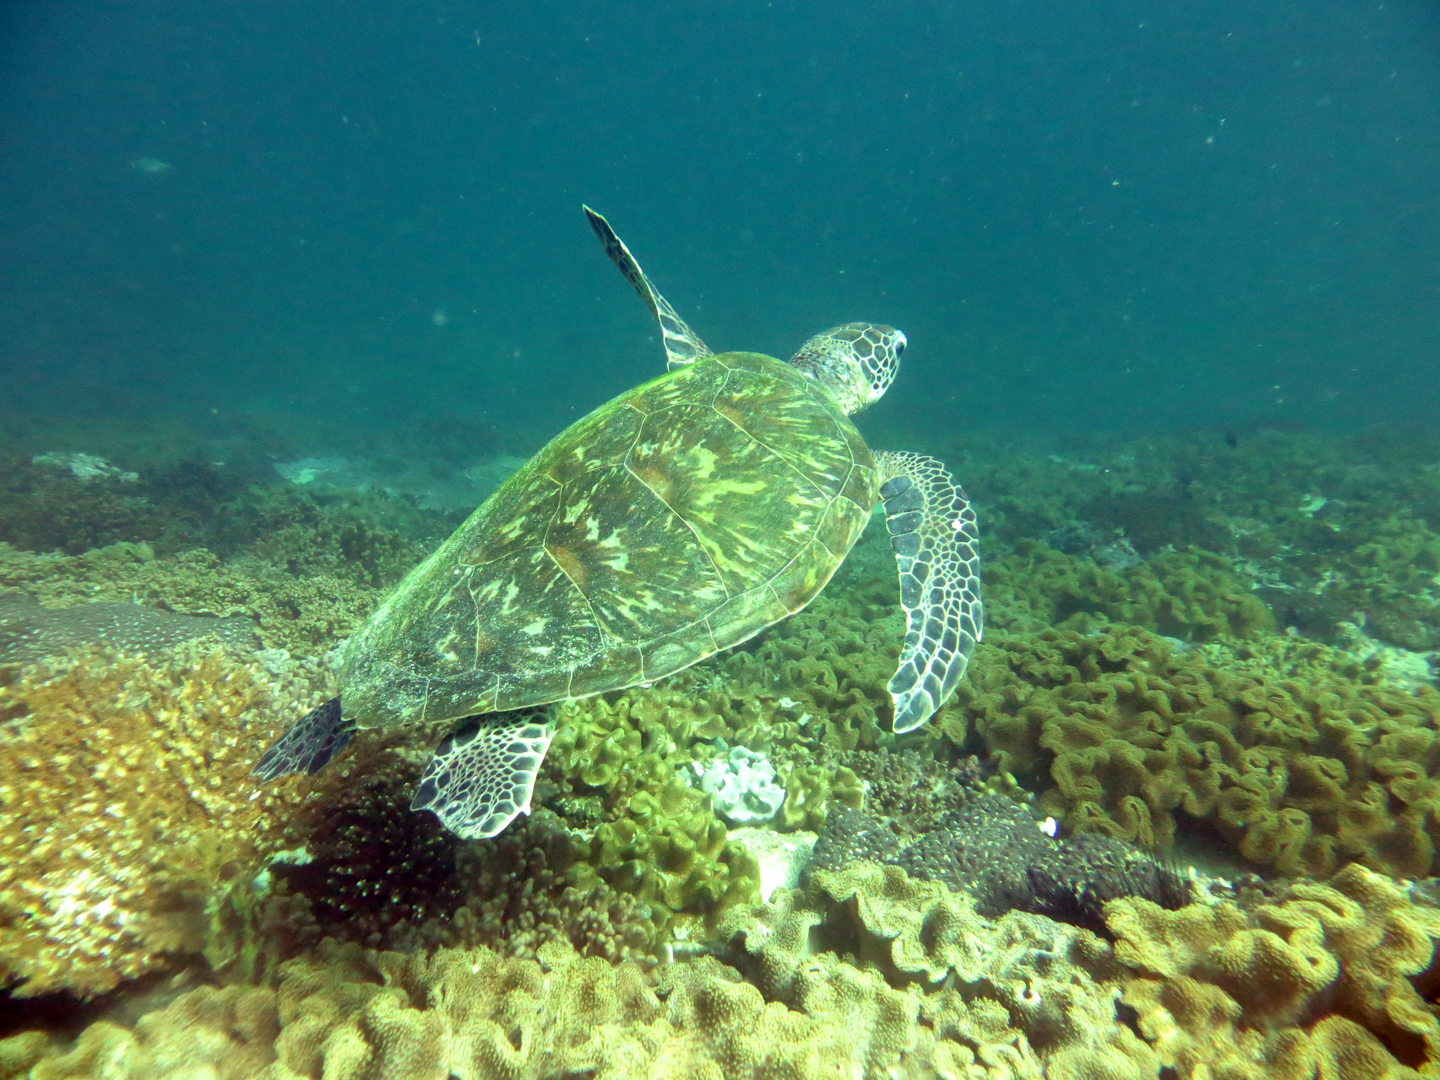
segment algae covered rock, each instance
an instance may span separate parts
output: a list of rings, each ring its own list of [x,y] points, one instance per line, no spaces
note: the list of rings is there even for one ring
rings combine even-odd
[[[1027,809],[1002,795],[988,794],[944,815],[927,834],[903,847],[888,823],[850,809],[835,813],[818,836],[808,873],[844,873],[861,859],[901,868],[911,880],[940,883],[968,897],[982,916],[997,917],[1011,910],[1035,912],[1092,929],[1103,930],[1102,911],[1107,901],[1124,896],[1143,896],[1169,909],[1182,908],[1194,898],[1188,881],[1154,856],[1112,836],[1085,833],[1060,842],[1043,829]]]
[[[240,616],[222,619],[165,612],[135,604],[104,602],[85,603],[57,610],[47,609],[28,593],[0,592],[0,665],[25,663],[98,645],[133,654],[159,651],[204,636],[242,650],[255,648],[260,644],[253,622]]]
[[[34,594],[63,629],[74,616],[62,613],[95,601],[142,608],[150,619],[175,614],[212,618],[212,628],[232,633],[231,642],[257,633],[266,645],[309,657],[330,650],[355,629],[378,601],[379,591],[348,579],[318,575],[300,576],[283,572],[252,559],[224,562],[212,551],[196,549],[161,558],[146,545],[121,543],[75,556],[44,555],[14,550],[0,543],[0,587]],[[51,637],[52,648],[68,651],[83,639],[79,633]],[[136,635],[129,630],[109,638],[118,647],[127,648]],[[248,636],[239,620],[249,621]],[[97,643],[94,637],[83,640],[84,644]],[[183,638],[172,632],[172,642]]]

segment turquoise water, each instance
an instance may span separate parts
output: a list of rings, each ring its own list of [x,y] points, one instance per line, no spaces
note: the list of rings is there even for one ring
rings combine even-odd
[[[0,1079],[223,1080],[927,1077],[1176,1080],[1261,1076],[1361,1080],[1440,1075],[1440,276],[1440,14],[1423,2],[697,0],[669,3],[20,0],[0,6]],[[854,421],[871,449],[935,454],[967,491],[977,524],[934,464],[872,477],[828,390],[768,360],[699,363],[637,403],[527,472],[515,471],[590,409],[666,371],[660,331],[597,244],[581,204],[605,214],[666,298],[710,348],[787,356],[827,326],[862,320],[901,327],[907,342],[893,388]],[[891,679],[908,638],[900,598],[972,647],[968,667],[926,721],[897,734]],[[390,592],[480,505],[483,515],[416,591]],[[888,502],[812,604],[798,612],[864,522],[866,495]],[[954,569],[948,606],[934,599],[932,565]]]
[[[585,200],[611,217],[660,285],[708,341],[786,356],[809,334],[849,318],[893,322],[910,334],[904,413],[908,424],[946,431],[983,423],[1025,428],[1159,428],[1249,422],[1415,422],[1433,414],[1440,110],[1440,26],[1428,4],[1281,4],[688,3],[673,5],[286,4],[239,8],[194,3],[13,3],[4,8],[0,349],[11,410],[163,414],[203,428],[208,411],[260,410],[381,425],[438,410],[480,412],[542,437],[655,368],[651,329],[595,250],[578,208]]]

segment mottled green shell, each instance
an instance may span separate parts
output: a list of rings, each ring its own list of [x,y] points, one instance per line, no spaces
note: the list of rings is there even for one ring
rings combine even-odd
[[[595,694],[660,679],[737,643],[806,606],[818,594],[859,537],[877,497],[876,465],[856,428],[816,383],[781,361],[757,354],[727,352],[678,369],[610,401],[567,429],[519,470],[393,592],[347,647],[342,681],[346,715],[362,726],[386,726],[418,719],[438,720]]]

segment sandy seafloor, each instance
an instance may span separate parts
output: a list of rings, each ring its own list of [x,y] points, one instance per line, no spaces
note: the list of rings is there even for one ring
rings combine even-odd
[[[0,1077],[1074,1077],[1391,1077],[1440,1074],[1435,847],[1439,793],[1440,442],[1408,432],[1331,433],[1270,427],[1041,440],[978,431],[908,447],[941,456],[965,485],[982,521],[987,634],[957,695],[921,732],[889,734],[886,684],[901,639],[893,563],[878,519],[819,600],[797,617],[662,684],[566,705],[528,816],[493,840],[460,842],[407,806],[416,777],[443,730],[367,733],[324,772],[256,788],[248,769],[284,726],[335,692],[335,650],[393,584],[539,445],[483,425],[431,424],[370,436],[233,416],[219,438],[151,424],[15,427],[0,440],[0,977]]]

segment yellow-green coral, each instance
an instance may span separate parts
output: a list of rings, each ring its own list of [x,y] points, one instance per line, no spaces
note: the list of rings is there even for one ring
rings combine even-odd
[[[797,736],[815,748],[843,752],[890,742],[888,717],[892,704],[885,686],[894,671],[904,634],[903,621],[896,606],[894,577],[857,579],[854,573],[845,575],[850,589],[842,590],[834,585],[800,613],[768,630],[753,652],[737,651],[722,662],[726,678],[739,693],[794,701],[786,716],[797,725]],[[884,605],[876,602],[883,589]]]
[[[1274,619],[1267,607],[1233,574],[1224,558],[1204,551],[1167,552],[1120,571],[1105,567],[1088,558],[1063,554],[1038,541],[1020,540],[1012,552],[988,563],[985,572],[986,598],[992,625],[1031,631],[1054,625],[1083,631],[1108,622],[1140,626],[1160,634],[1188,641],[1202,641],[1218,636],[1247,636],[1274,629]]]
[[[735,731],[706,698],[691,699],[676,690],[639,689],[616,696],[569,703],[561,707],[561,723],[545,765],[545,780],[563,794],[595,791],[602,799],[602,818],[571,872],[572,884],[581,889],[593,887],[595,875],[617,889],[663,906],[669,913],[708,916],[731,904],[753,900],[759,885],[758,863],[742,846],[728,841],[726,825],[714,814],[710,798],[686,782],[688,766],[697,759],[696,742]]]
[[[1323,876],[1351,860],[1397,875],[1424,875],[1433,863],[1434,846],[1427,823],[1440,793],[1440,695],[1428,687],[1413,693],[1347,678],[1341,663],[1306,662],[1302,678],[1256,664],[1235,671],[1209,663],[1204,651],[1179,656],[1168,642],[1137,629],[1113,627],[1092,635],[1053,630],[1019,636],[997,632],[981,647],[957,698],[1000,769],[1041,786],[1041,805],[1073,830],[1102,830],[1148,846],[1169,844],[1179,814],[1212,821],[1248,860],[1286,872]]]
[[[818,872],[808,891],[781,890],[772,904],[730,911],[725,928],[734,968],[709,955],[657,966],[581,957],[564,939],[544,943],[536,957],[503,957],[485,947],[395,953],[329,941],[284,965],[276,989],[195,989],[128,1028],[109,1020],[93,1024],[68,1051],[34,1034],[0,1043],[0,1063],[20,1062],[34,1080],[181,1080],[197,1073],[229,1080],[443,1080],[447,1077],[591,1076],[596,1080],[949,1077],[975,1080],[1233,1080],[1273,1076],[1285,1080],[1413,1080],[1440,1072],[1440,1024],[1410,982],[1431,964],[1440,916],[1379,875],[1352,865],[1325,885],[1307,883],[1248,910],[1226,900],[1167,912],[1143,900],[1112,901],[1106,911],[1115,946],[1087,931],[1014,911],[995,921],[978,916],[971,901],[936,884],[910,881],[898,868],[859,863],[839,873]]]
[[[555,808],[577,807],[576,797],[597,797],[600,817],[571,876],[577,888],[592,886],[591,872],[613,887],[661,904],[671,913],[712,917],[731,905],[754,900],[759,883],[758,866],[744,847],[726,840],[726,827],[713,811],[710,798],[691,785],[693,764],[720,754],[719,745],[740,744],[779,755],[778,777],[788,796],[772,824],[779,829],[814,829],[823,824],[828,805],[859,806],[864,788],[855,773],[844,766],[807,763],[794,749],[806,739],[798,703],[782,704],[778,695],[737,693],[724,674],[704,668],[669,680],[663,687],[643,688],[561,705],[559,726],[542,773],[542,799]]]
[[[724,929],[746,950],[751,977],[767,996],[793,1003],[809,977],[818,947],[835,951],[883,977],[887,984],[921,1000],[916,1039],[924,1060],[943,1075],[970,1076],[989,1066],[1008,1076],[1111,1076],[1138,1079],[1155,1075],[1159,1065],[1150,1049],[1114,1017],[1124,970],[1106,943],[1089,931],[1016,911],[992,921],[977,914],[972,900],[937,883],[913,880],[898,868],[857,861],[839,872],[815,871],[807,889],[778,893],[770,905],[730,917]]]
[[[134,1032],[103,1022],[88,1028],[73,1051],[41,1060],[31,1075],[44,1080],[182,1080],[200,1068],[223,1080],[444,1080],[449,1076],[500,1078],[590,1076],[598,1080],[762,1080],[839,1075],[881,1077],[915,1044],[917,1002],[890,989],[878,977],[828,961],[815,965],[796,1009],[766,1000],[732,970],[709,958],[648,974],[638,966],[581,958],[565,944],[546,945],[539,960],[502,958],[484,948],[418,954],[378,953],[327,943],[314,955],[288,965],[277,993],[194,990],[164,1011],[144,1016]]]
[[[26,1075],[29,1080],[186,1080],[195,1076],[210,1080],[251,1080],[262,1075],[275,1056],[273,1046],[280,1029],[273,990],[252,987],[200,988],[185,994],[169,1006],[142,1016],[132,1030],[108,1021],[95,1022],[83,1032],[73,1048],[38,1060]]]
[[[1262,904],[1248,915],[1230,902],[1166,912],[1144,899],[1117,900],[1107,906],[1107,921],[1117,940],[1116,955],[1136,971],[1125,987],[1125,1003],[1137,1011],[1140,1031],[1181,1078],[1264,1075],[1308,1080],[1315,1075],[1385,1077],[1420,1076],[1395,1058],[1397,1052],[1432,1076],[1440,1064],[1440,1021],[1409,980],[1430,968],[1440,930],[1440,911],[1414,904],[1402,888],[1363,867],[1351,864],[1326,884],[1296,883],[1277,902]]]

